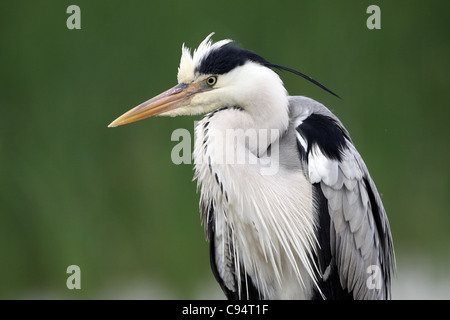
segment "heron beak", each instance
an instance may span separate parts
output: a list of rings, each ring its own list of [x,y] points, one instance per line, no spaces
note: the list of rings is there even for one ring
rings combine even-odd
[[[108,127],[115,127],[127,124],[153,116],[181,107],[189,105],[191,100],[195,94],[204,91],[200,82],[196,83],[187,84],[181,83],[141,104],[125,113],[108,125]]]

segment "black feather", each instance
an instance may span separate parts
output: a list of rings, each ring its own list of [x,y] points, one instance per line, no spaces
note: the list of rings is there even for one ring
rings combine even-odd
[[[345,289],[342,288],[339,277],[339,272],[334,259],[330,245],[330,215],[328,209],[328,202],[323,193],[320,184],[317,183],[313,185],[314,198],[315,197],[319,222],[318,228],[316,232],[317,239],[319,243],[319,249],[315,258],[322,274],[327,273],[325,278],[318,276],[318,283],[320,290],[327,300],[353,300],[353,292],[349,292]],[[313,299],[318,300],[323,299],[322,295],[315,288]]]
[[[262,65],[269,68],[273,68],[290,72],[299,76],[307,80],[335,96],[340,98],[338,95],[314,79],[300,72],[290,68],[279,65],[273,64],[264,59],[264,58],[249,50],[243,49],[231,43],[228,43],[212,51],[206,56],[204,57],[195,71],[197,73],[219,75],[227,73],[237,67],[245,64],[246,62],[251,61]]]
[[[258,55],[251,51],[230,44],[226,44],[219,48],[210,52],[207,56],[204,57],[200,64],[195,71],[201,74],[210,74],[219,75],[227,73],[235,68],[244,64],[248,61],[252,61],[264,65],[268,62]]]
[[[307,75],[304,74],[300,72],[290,68],[278,65],[268,63],[266,66],[269,67],[278,69],[290,72],[299,76],[307,80],[321,88],[326,91],[339,98],[341,97],[317,81]]]
[[[347,140],[351,142],[350,138],[344,129],[333,119],[327,116],[319,114],[312,114],[302,122],[296,129],[302,137],[306,139],[308,144],[308,149],[304,150],[300,148],[300,154],[304,153],[309,154],[313,145],[317,145],[325,156],[331,159],[341,161],[344,149],[347,149]],[[304,158],[307,162],[307,157]]]
[[[202,211],[202,215],[207,216],[207,221],[205,225],[208,241],[209,239],[210,259],[210,263],[213,274],[227,298],[227,299],[232,300],[246,299],[249,300],[260,300],[264,299],[251,278],[246,272],[241,269],[240,280],[240,292],[228,289],[220,275],[216,262],[216,254],[215,236],[214,207],[211,200],[209,207],[201,202],[200,209]],[[236,288],[238,285],[238,276],[234,273],[234,284]],[[232,266],[229,268],[234,268],[234,259],[232,257]],[[229,247],[229,252],[234,252],[233,248]],[[210,211],[206,214],[207,209],[208,207]]]

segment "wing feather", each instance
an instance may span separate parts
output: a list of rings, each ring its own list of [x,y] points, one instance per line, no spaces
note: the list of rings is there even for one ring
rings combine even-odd
[[[328,214],[330,219],[317,219],[322,223],[328,221],[328,226],[319,225],[318,232],[329,230],[329,237],[317,237],[321,239],[329,239],[329,243],[320,243],[319,256],[325,252],[324,247],[328,246],[332,256],[328,266],[322,264],[319,270],[334,270],[337,274],[341,287],[334,290],[345,290],[353,295],[353,299],[386,299],[390,297],[390,270],[395,266],[392,240],[388,220],[376,188],[364,162],[354,146],[347,132],[340,121],[325,107],[311,99],[303,97],[291,97],[290,102],[291,111],[297,131],[297,139],[301,138],[297,145],[306,175],[310,182],[318,188],[317,194],[323,193],[323,197],[318,197],[320,203],[317,208],[325,207],[326,210],[318,209],[318,215]],[[378,267],[382,278],[382,288],[373,288],[366,283],[370,275],[368,271],[370,266]],[[327,285],[328,274],[323,280],[322,287]],[[319,258],[319,263],[328,259]]]

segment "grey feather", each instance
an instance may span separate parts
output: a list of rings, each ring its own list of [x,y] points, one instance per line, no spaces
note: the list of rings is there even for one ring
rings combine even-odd
[[[328,163],[324,162],[323,156],[313,152],[309,153],[307,166],[312,179],[315,183],[319,175],[322,192],[328,201],[328,212],[331,218],[330,229],[330,247],[339,273],[339,277],[342,287],[353,293],[354,299],[385,299],[390,297],[390,272],[395,266],[392,242],[388,220],[381,201],[374,183],[361,157],[350,139],[346,139],[346,147],[342,152],[342,158],[339,162],[334,159],[328,159]],[[337,118],[324,106],[314,100],[303,97],[291,97],[290,102],[292,113],[304,119],[311,114],[319,114],[332,118],[348,138],[348,133]],[[367,268],[372,265],[379,266],[383,279],[383,288],[380,290],[367,288],[366,281],[368,277]],[[369,194],[368,187],[373,195],[373,200]],[[379,222],[375,223],[374,214]]]

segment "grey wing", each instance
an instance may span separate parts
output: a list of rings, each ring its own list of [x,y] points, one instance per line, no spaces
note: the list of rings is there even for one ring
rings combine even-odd
[[[322,297],[329,298],[377,299],[390,299],[391,269],[395,265],[392,239],[388,220],[378,192],[364,162],[354,146],[347,132],[341,123],[327,108],[313,100],[302,97],[291,98],[291,118],[296,129],[298,150],[302,161],[305,174],[313,186],[318,223],[317,236],[319,244],[317,259],[320,271],[320,289]]]

